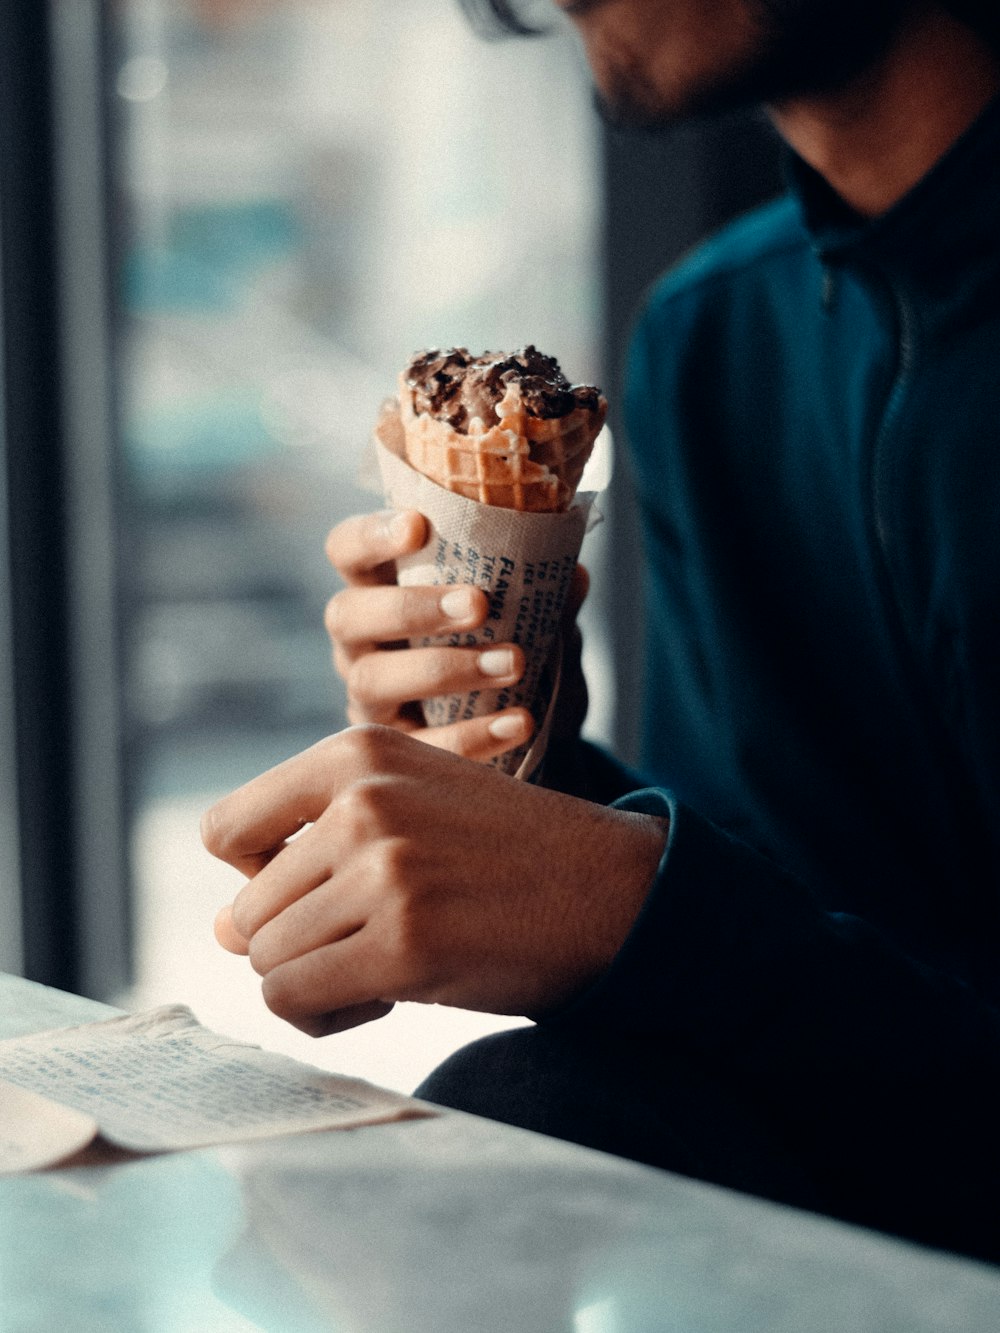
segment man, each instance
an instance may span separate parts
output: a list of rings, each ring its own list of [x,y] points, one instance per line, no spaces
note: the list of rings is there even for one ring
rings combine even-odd
[[[474,762],[522,741],[528,719],[514,710],[430,732],[419,725],[415,700],[517,675],[521,658],[457,649],[385,650],[412,636],[477,626],[486,614],[481,593],[395,587],[391,562],[425,540],[419,514],[352,518],[331,533],[328,553],[348,586],[329,605],[329,628],[357,727],[322,743],[230,796],[206,816],[206,844],[251,878],[217,928],[225,946],[249,953],[271,1008],[306,1031],[327,1032],[382,1014],[399,998],[535,1016],[536,1026],[481,1042],[451,1058],[420,1091],[430,1098],[969,1253],[1000,1260],[1000,918],[1000,464],[996,458],[1000,417],[1000,71],[993,9],[908,0],[576,0],[563,6],[579,28],[601,97],[618,120],[654,124],[696,111],[760,100],[792,150],[790,196],[729,229],[659,285],[636,327],[626,409],[649,565],[648,690],[642,780],[572,737],[551,745],[545,787],[522,785]]]

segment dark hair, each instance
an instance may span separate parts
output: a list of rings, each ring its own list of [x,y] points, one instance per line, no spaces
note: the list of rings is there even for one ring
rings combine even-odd
[[[485,37],[494,39],[509,36],[537,36],[543,33],[544,29],[529,24],[518,11],[518,6],[510,0],[459,0],[461,8],[477,33]]]
[[[518,11],[516,0],[459,0],[461,7],[478,33],[491,38],[515,35],[539,35],[543,30],[528,23]],[[945,7],[995,48],[1000,50],[1000,3],[996,0],[939,0]]]

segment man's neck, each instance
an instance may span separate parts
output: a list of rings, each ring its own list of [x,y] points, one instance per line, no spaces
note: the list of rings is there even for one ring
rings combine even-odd
[[[804,160],[820,173],[849,206],[862,216],[873,217],[887,211],[935,165],[1000,90],[1000,57],[971,31],[937,6],[928,6],[908,23],[882,61],[850,85],[831,94],[794,100],[768,109],[780,134]]]

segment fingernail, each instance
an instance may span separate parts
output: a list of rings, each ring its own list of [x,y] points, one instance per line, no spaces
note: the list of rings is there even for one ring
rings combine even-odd
[[[465,620],[470,618],[473,612],[473,601],[471,589],[466,588],[455,588],[445,594],[441,597],[439,605],[442,612],[446,617],[456,620]]]
[[[513,652],[508,649],[490,649],[480,654],[478,660],[479,669],[483,674],[494,677],[502,677],[514,674],[515,669]]]
[[[394,543],[401,541],[407,534],[409,527],[410,519],[408,513],[388,510],[383,513],[383,529],[386,539]]]
[[[512,740],[521,738],[527,735],[528,729],[525,718],[518,714],[500,715],[489,723],[488,730],[491,736],[498,740]]]

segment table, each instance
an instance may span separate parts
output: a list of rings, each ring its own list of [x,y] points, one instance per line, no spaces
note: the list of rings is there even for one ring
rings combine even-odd
[[[1000,1270],[471,1117],[450,1112],[434,1118],[0,1179],[0,1329],[5,1333],[465,1333],[981,1333],[1000,1327]],[[115,1012],[100,1004],[0,975],[0,1037],[106,1017]]]

